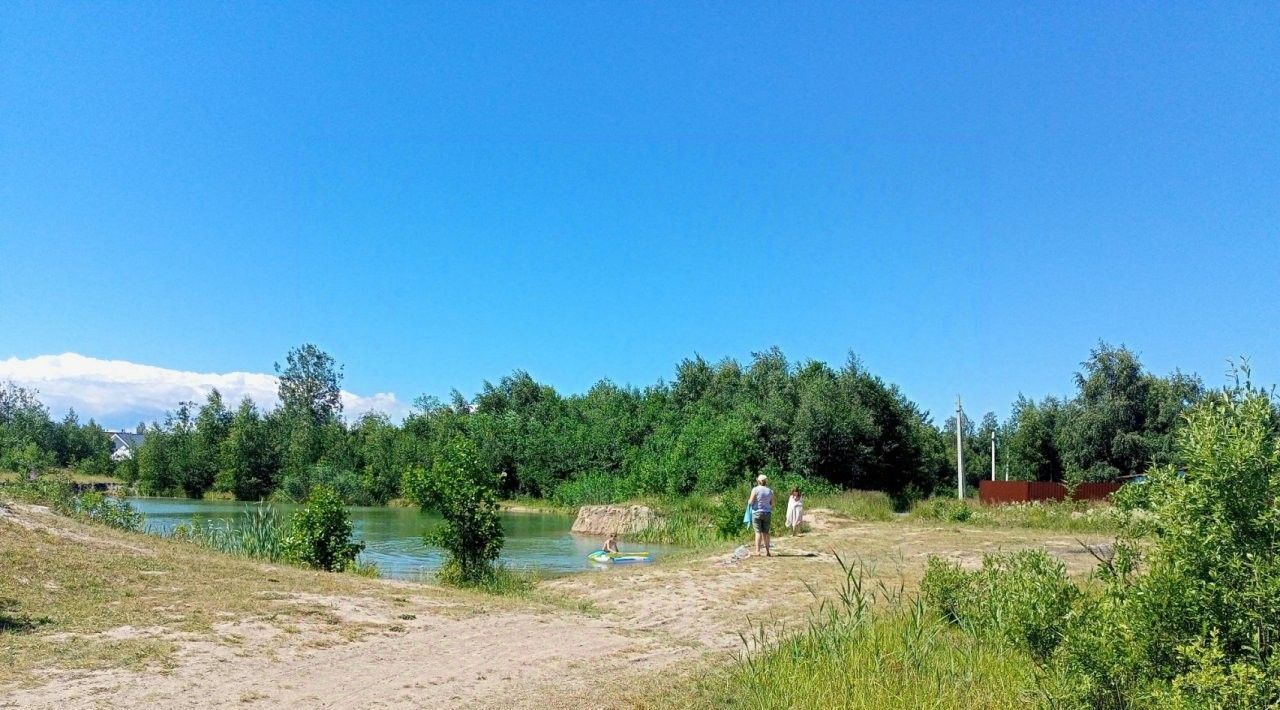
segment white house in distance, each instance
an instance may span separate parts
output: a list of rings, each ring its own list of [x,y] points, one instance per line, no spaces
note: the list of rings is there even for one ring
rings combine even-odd
[[[145,438],[145,434],[123,431],[107,431],[112,446],[111,459],[117,461],[134,458],[138,449]]]

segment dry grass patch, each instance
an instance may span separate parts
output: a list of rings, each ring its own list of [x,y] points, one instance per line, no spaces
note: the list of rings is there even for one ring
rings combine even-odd
[[[394,619],[393,607],[423,603],[422,597],[437,595],[429,586],[406,589],[375,580],[273,565],[218,554],[189,545],[85,524],[27,506],[11,506],[0,526],[0,628],[0,684],[28,682],[57,669],[135,668],[166,665],[180,642],[212,636],[215,625],[231,620],[261,619],[277,627],[290,627],[346,641],[377,629]],[[343,613],[359,607],[360,613]]]

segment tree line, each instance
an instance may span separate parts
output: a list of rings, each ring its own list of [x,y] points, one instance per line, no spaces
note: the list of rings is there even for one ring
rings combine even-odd
[[[754,354],[746,364],[728,358],[713,363],[697,355],[678,363],[673,381],[637,388],[601,381],[585,393],[565,396],[521,370],[488,383],[470,400],[455,390],[448,402],[423,396],[400,425],[377,412],[346,421],[339,390],[344,372],[332,356],[311,344],[291,350],[283,365],[277,364],[279,406],[266,410],[248,398],[229,405],[215,389],[202,403],[182,402],[162,420],[145,427],[146,436],[133,459],[112,463],[105,433],[94,421],[81,425],[73,413],[54,423],[34,392],[11,384],[0,388],[0,468],[22,470],[67,465],[83,471],[110,471],[145,494],[200,496],[211,490],[246,501],[276,497],[302,501],[318,483],[331,487],[350,504],[381,504],[410,495],[411,470],[430,470],[446,450],[465,438],[477,466],[491,475],[501,495],[550,498],[568,504],[617,501],[641,495],[682,495],[726,491],[761,471],[783,485],[883,490],[902,502],[955,489],[955,416],[938,425],[895,386],[872,374],[852,355],[838,368],[816,361],[793,363],[777,348]],[[1163,377],[1147,372],[1131,350],[1098,344],[1075,375],[1075,393],[1068,398],[1018,399],[1005,423],[989,412],[976,423],[965,416],[965,457],[971,484],[986,476],[990,436],[994,431],[1001,452],[1000,474],[1022,480],[1113,480],[1170,461],[1173,433],[1183,413],[1204,394],[1200,380],[1178,372]]]
[[[111,445],[105,430],[92,420],[82,425],[72,408],[61,421],[53,421],[45,405],[39,400],[35,391],[17,386],[12,383],[0,383],[0,470],[19,471],[40,471],[53,467],[73,467],[82,473],[104,475],[112,472]]]

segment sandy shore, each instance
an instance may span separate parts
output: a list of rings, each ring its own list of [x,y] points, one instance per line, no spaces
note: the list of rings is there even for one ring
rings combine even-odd
[[[533,599],[496,598],[400,582],[343,577],[340,589],[310,589],[308,580],[324,576],[228,558],[219,561],[290,583],[286,592],[262,592],[261,603],[231,605],[205,630],[193,630],[158,613],[155,624],[115,627],[84,636],[86,641],[151,639],[172,644],[172,654],[143,668],[60,668],[57,661],[0,690],[0,707],[48,708],[219,707],[359,708],[440,706],[495,707],[630,707],[640,702],[632,688],[731,657],[742,649],[741,635],[765,622],[775,628],[801,623],[817,601],[808,589],[832,590],[843,575],[835,556],[862,564],[866,574],[893,584],[914,585],[929,554],[941,554],[975,565],[983,552],[1036,546],[1062,558],[1075,573],[1091,569],[1094,561],[1071,536],[1038,531],[919,526],[905,523],[854,523],[815,510],[825,530],[779,541],[775,558],[737,558],[730,549],[679,562],[584,573],[544,583]],[[53,535],[61,544],[96,545],[98,556],[208,556],[167,543],[103,530],[23,507],[0,519],[0,559],[22,554],[10,531],[28,535],[27,546]],[[174,570],[194,563],[174,557]]]

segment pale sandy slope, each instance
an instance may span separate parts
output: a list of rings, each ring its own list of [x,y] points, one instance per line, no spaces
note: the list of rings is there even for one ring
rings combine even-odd
[[[742,636],[763,622],[773,629],[801,623],[815,602],[808,588],[831,591],[842,575],[833,553],[862,564],[867,573],[891,584],[913,584],[928,553],[942,553],[973,564],[983,551],[1041,545],[1062,558],[1075,573],[1091,568],[1092,560],[1072,537],[1032,532],[920,527],[900,522],[865,524],[835,521],[829,530],[779,542],[779,552],[816,555],[737,559],[726,553],[680,562],[583,574],[543,584],[550,601],[520,601],[438,593],[420,594],[418,585],[371,581],[368,596],[296,596],[283,602],[325,606],[332,612],[325,623],[280,625],[267,614],[226,621],[212,634],[193,636],[157,629],[116,629],[118,635],[154,634],[175,640],[181,647],[172,668],[139,673],[128,671],[50,671],[48,682],[38,687],[0,691],[0,707],[69,708],[133,708],[290,707],[307,708],[445,707],[624,707],[635,701],[620,693],[631,677],[647,683],[739,652]]]

